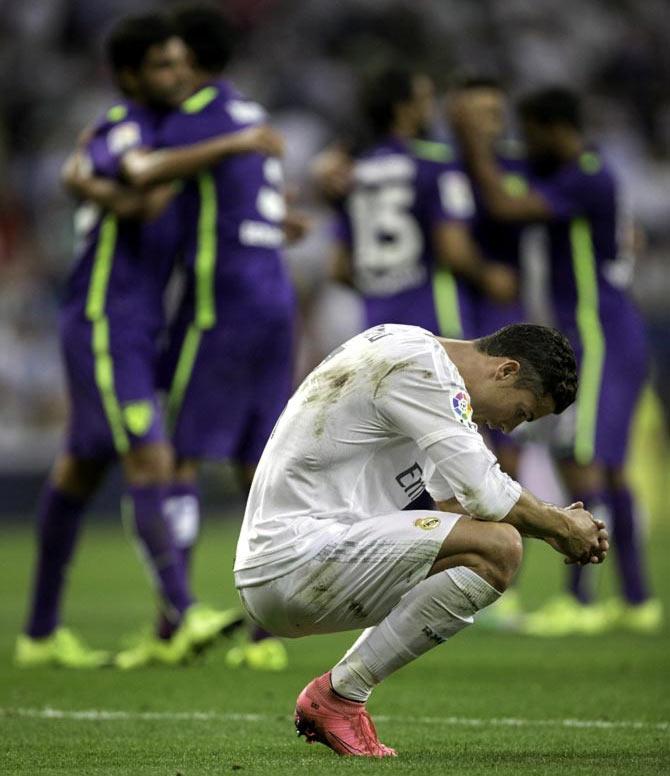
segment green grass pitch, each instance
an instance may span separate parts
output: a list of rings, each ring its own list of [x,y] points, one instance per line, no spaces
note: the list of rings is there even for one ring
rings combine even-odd
[[[353,633],[288,642],[291,667],[281,675],[226,670],[223,645],[193,667],[175,669],[155,668],[124,674],[109,670],[82,673],[51,669],[19,670],[10,665],[13,640],[23,618],[32,551],[31,530],[18,524],[3,533],[0,564],[0,774],[22,774],[201,776],[208,774],[321,774],[387,772],[426,774],[660,774],[670,772],[670,684],[668,631],[654,638],[618,633],[599,637],[538,640],[472,628],[387,680],[369,703],[383,741],[396,747],[400,756],[391,762],[341,760],[323,746],[309,746],[295,736],[291,719],[294,698],[307,681],[330,666],[353,640]],[[96,646],[114,646],[123,635],[152,619],[152,600],[142,566],[117,524],[91,521],[72,572],[65,618]],[[230,573],[236,530],[236,521],[208,519],[196,563],[196,586],[206,600],[225,606],[235,602]],[[562,565],[550,549],[534,544],[528,549],[521,590],[530,606],[557,588]],[[659,524],[650,538],[655,587],[670,606],[670,527]]]
[[[398,749],[398,759],[379,761],[341,759],[321,745],[310,747],[295,737],[291,716],[296,695],[308,680],[330,667],[354,640],[354,633],[287,641],[292,665],[286,673],[266,675],[225,669],[223,645],[193,667],[176,669],[154,668],[124,675],[110,670],[82,673],[43,669],[24,672],[11,666],[12,645],[23,620],[33,553],[30,515],[11,527],[1,524],[0,549],[0,776],[208,776],[212,774],[313,774],[364,773],[557,775],[670,774],[670,628],[654,638],[620,633],[591,637],[540,640],[486,631],[476,625],[393,676],[376,691],[370,703],[382,740]],[[125,635],[152,620],[152,599],[142,565],[117,524],[92,519],[71,574],[65,619],[96,646],[112,648]],[[652,521],[648,543],[653,586],[670,614],[670,470],[657,407],[648,393],[636,424],[631,473]],[[240,515],[208,516],[196,560],[196,589],[203,599],[222,606],[237,603],[230,572]],[[561,559],[542,543],[530,542],[521,575],[521,594],[530,609],[558,590],[563,570]],[[600,590],[605,595],[613,589],[612,557],[601,570]]]

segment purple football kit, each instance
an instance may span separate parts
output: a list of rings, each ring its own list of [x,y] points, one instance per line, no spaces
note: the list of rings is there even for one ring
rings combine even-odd
[[[616,180],[599,154],[587,149],[578,159],[565,164],[549,177],[535,179],[532,186],[543,195],[553,215],[547,226],[550,256],[551,289],[556,323],[571,341],[579,363],[579,386],[575,404],[559,419],[558,452],[583,465],[597,462],[613,471],[621,471],[625,462],[633,414],[647,375],[647,349],[643,322],[625,288],[625,279],[630,273],[630,262],[619,244],[625,224]],[[633,494],[624,482],[614,482],[601,493],[572,493],[573,497],[584,502],[593,512],[601,502],[611,517],[612,538],[625,601],[634,605],[645,603],[649,597]],[[589,579],[578,566],[569,573],[570,590],[581,602],[589,602],[591,595]]]
[[[548,227],[552,300],[557,325],[568,337],[576,352],[580,368],[578,393],[574,411],[574,436],[571,454],[578,463],[587,464],[596,459],[611,467],[621,467],[625,460],[629,432],[634,410],[647,374],[647,353],[643,322],[620,278],[626,258],[620,251],[618,243],[622,221],[617,185],[612,173],[596,152],[587,150],[578,160],[565,165],[549,178],[535,178],[533,185],[545,198],[552,212]]]
[[[163,292],[172,267],[173,251],[163,251],[161,219],[151,223],[117,217],[87,202],[76,213],[76,228],[79,245],[76,264],[69,278],[60,319],[61,337],[70,403],[66,450],[76,462],[93,461],[104,464],[116,456],[124,456],[136,446],[165,441],[166,435],[156,393],[157,339],[163,326]],[[61,489],[50,480],[43,491],[38,517],[38,553],[26,634],[35,640],[53,634],[59,624],[61,598],[68,568],[91,496],[82,497]],[[165,487],[156,481],[140,484],[127,482],[133,525],[161,597],[162,610],[173,628],[193,601],[182,564],[163,517]],[[153,146],[163,114],[127,102],[112,106],[95,127],[85,152],[94,175],[118,179],[122,157],[129,149]]]
[[[425,140],[405,141],[390,137],[356,159],[354,170],[354,187],[341,208],[335,223],[335,235],[350,251],[354,284],[363,297],[367,328],[388,322],[416,325],[447,337],[470,337],[473,329],[469,303],[470,289],[447,269],[437,264],[433,248],[433,232],[441,223],[457,221],[469,223],[475,210],[468,178],[455,162],[449,145]]]
[[[517,222],[495,220],[485,206],[478,186],[472,185],[476,208],[471,227],[473,236],[485,260],[503,263],[520,272],[520,245],[524,224]],[[471,315],[474,328],[472,337],[483,337],[507,325],[524,321],[526,316],[520,299],[504,304],[493,301],[476,288],[471,288]],[[527,164],[523,158],[504,149],[496,155],[499,168],[503,171],[503,184],[507,192],[513,196],[524,193],[528,190]]]
[[[79,245],[77,262],[69,278],[61,311],[61,338],[71,405],[67,446],[70,453],[81,459],[102,459],[126,453],[132,446],[165,439],[164,426],[156,397],[156,340],[163,324],[162,294],[172,265],[172,253],[152,249],[159,222],[147,225],[138,220],[120,219],[90,203],[83,203],[77,211],[75,224]],[[118,179],[122,156],[132,148],[154,146],[157,128],[165,115],[128,102],[112,106],[96,126],[85,150],[95,175]]]
[[[161,382],[168,392],[167,415],[175,450],[180,458],[228,459],[256,464],[275,423],[289,397],[292,385],[294,317],[294,293],[280,251],[283,240],[282,222],[285,214],[280,161],[254,152],[229,157],[186,183],[180,198],[186,278],[184,295],[169,330],[168,343],[161,365]],[[165,147],[182,146],[258,124],[266,119],[262,107],[246,99],[224,80],[205,85],[168,118],[161,130],[160,144]]]

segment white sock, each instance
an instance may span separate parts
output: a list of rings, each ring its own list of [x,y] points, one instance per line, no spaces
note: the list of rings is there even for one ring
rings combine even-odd
[[[473,615],[496,600],[501,594],[475,572],[463,565],[428,577],[405,595],[381,623],[365,630],[339,663],[331,671],[331,681],[334,691],[348,699],[365,702],[376,685],[392,673],[462,630],[473,622]]]
[[[199,534],[200,518],[200,509],[198,497],[189,493],[167,497],[163,504],[163,513],[166,521],[170,527],[175,545],[180,549],[187,549],[194,545]]]

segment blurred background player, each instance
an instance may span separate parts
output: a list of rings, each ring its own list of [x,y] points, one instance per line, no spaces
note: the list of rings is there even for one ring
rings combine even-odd
[[[366,328],[385,322],[410,323],[447,336],[469,336],[473,326],[469,319],[469,294],[472,286],[502,301],[514,297],[517,277],[500,264],[482,261],[469,233],[469,222],[475,211],[470,185],[448,145],[422,139],[429,127],[434,109],[434,88],[431,79],[409,68],[389,67],[368,80],[363,91],[363,113],[370,130],[373,145],[354,160],[347,197],[340,203],[336,229],[337,240],[333,253],[333,277],[359,290],[364,302]]]
[[[170,479],[171,459],[154,390],[152,353],[154,339],[161,319],[159,291],[156,287],[157,268],[139,264],[137,245],[141,238],[140,221],[120,220],[111,213],[94,213],[84,233],[80,257],[72,274],[63,307],[61,332],[71,403],[66,449],[55,462],[39,511],[39,550],[31,608],[25,634],[17,640],[16,662],[27,666],[50,662],[76,667],[93,667],[109,662],[109,654],[89,649],[67,629],[58,625],[58,613],[64,578],[78,536],[82,515],[113,456],[120,455],[129,491],[136,530],[155,575],[163,601],[175,622],[186,622],[187,612],[193,611],[193,600],[162,514],[164,489]],[[178,103],[185,93],[185,49],[161,17],[145,17],[120,23],[109,40],[109,58],[120,87],[129,100],[112,108],[95,128],[86,150],[92,166],[101,174],[116,175],[124,152],[135,146],[152,145],[161,112]]]
[[[179,200],[186,276],[184,293],[170,328],[168,344],[161,368],[167,394],[168,421],[176,454],[176,472],[166,512],[186,566],[199,532],[198,462],[207,459],[235,461],[244,487],[249,488],[255,467],[276,420],[291,393],[293,368],[294,292],[281,254],[286,208],[282,190],[282,169],[279,160],[257,152],[228,158],[186,182]],[[230,56],[234,34],[224,14],[208,6],[190,6],[174,12],[175,25],[191,53],[195,72],[196,91],[161,126],[161,146],[178,147],[261,125],[266,119],[264,108],[241,95],[221,74]],[[252,641],[232,649],[226,657],[230,665],[246,664],[259,669],[278,670],[286,665],[286,652],[281,642],[256,629]],[[164,152],[159,150],[129,169],[130,178],[137,184],[156,182],[150,166]],[[257,346],[271,335],[274,346],[270,354]]]
[[[130,208],[146,208],[153,196],[151,191],[162,191],[153,183],[187,177],[228,155],[254,151],[278,154],[282,149],[282,141],[278,134],[266,126],[255,126],[232,133],[225,133],[209,140],[155,153],[145,145],[128,150],[121,165],[125,183],[100,177],[100,170],[94,176],[78,170],[68,171],[67,180],[77,193],[122,216],[127,215]],[[137,249],[157,277],[162,301],[172,268],[182,249],[182,220],[181,197],[175,197],[159,217],[144,223],[142,230],[142,240]],[[149,663],[168,659],[164,644],[172,639],[178,625],[162,608],[156,632],[146,631],[130,639],[127,648],[116,656],[116,664],[123,668],[136,668]],[[163,507],[184,573],[188,574],[189,536],[193,523],[193,509],[187,497],[181,495],[178,485],[173,495],[174,483],[172,474]],[[225,632],[231,631],[240,621],[235,611],[222,613]],[[187,69],[188,86],[182,97],[192,92],[194,79],[190,65]],[[154,330],[156,349],[162,329]],[[160,120],[165,120],[168,114],[164,110]],[[152,363],[154,368],[157,357],[156,351]]]
[[[163,293],[175,255],[157,240],[175,214],[160,218],[161,211],[170,206],[174,191],[170,185],[139,192],[120,182],[125,164],[132,153],[143,153],[155,143],[158,126],[187,93],[192,83],[184,46],[168,22],[155,14],[129,18],[117,25],[109,40],[109,59],[126,101],[112,106],[94,129],[83,134],[82,147],[68,162],[64,177],[74,190],[88,199],[76,216],[82,232],[80,258],[71,277],[62,316],[62,336],[72,404],[67,450],[56,462],[41,507],[38,564],[27,631],[17,642],[16,661],[23,666],[53,662],[76,667],[92,667],[109,661],[109,654],[89,649],[67,629],[58,627],[58,611],[64,578],[79,532],[83,511],[97,489],[113,457],[120,456],[129,488],[135,530],[158,584],[164,615],[172,624],[171,640],[152,643],[150,650],[123,652],[114,659],[120,668],[132,668],[152,660],[174,663],[187,658],[192,647],[201,647],[238,619],[236,612],[218,612],[194,603],[177,550],[162,516],[166,488],[172,477],[172,455],[156,398],[155,369],[157,340],[163,327]],[[244,149],[257,139],[237,136],[234,141],[164,155],[158,162],[165,178],[197,168],[200,159]]]
[[[580,569],[571,569],[568,594],[548,602],[544,608],[527,618],[526,631],[539,635],[560,635],[572,632],[595,632],[615,625],[645,632],[658,630],[663,619],[660,603],[649,595],[635,507],[624,470],[631,421],[647,372],[646,344],[642,321],[630,297],[618,282],[617,261],[622,258],[620,240],[624,226],[615,177],[600,155],[586,143],[582,130],[580,102],[577,96],[565,88],[545,88],[525,98],[519,108],[530,161],[532,187],[513,196],[505,189],[503,173],[480,129],[477,108],[465,98],[454,118],[470,169],[490,212],[499,220],[547,222],[549,246],[551,294],[557,326],[569,337],[580,362],[580,386],[567,435],[563,428],[563,445],[558,450],[560,470],[569,491],[595,513],[609,514],[624,603],[611,602],[599,607],[592,605],[591,579]]]

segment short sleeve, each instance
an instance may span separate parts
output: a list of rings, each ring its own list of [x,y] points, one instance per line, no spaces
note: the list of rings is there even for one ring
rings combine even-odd
[[[261,106],[256,103],[242,99],[238,96],[220,93],[216,87],[206,87],[184,103],[180,110],[173,112],[163,124],[160,134],[160,146],[165,147],[177,147],[191,144],[210,139],[218,135],[223,135],[239,131],[247,127],[261,123],[265,118],[265,112]]]
[[[501,470],[494,456],[487,448],[472,419],[473,411],[467,390],[455,371],[438,351],[439,345],[436,341],[436,348],[390,371],[380,383],[376,393],[376,408],[383,421],[398,433],[413,440],[421,450],[425,450],[433,468],[433,472],[426,483],[430,495],[437,500],[444,500],[455,495],[461,505],[471,514],[483,519],[498,520],[504,518],[520,496],[522,487]]]
[[[155,140],[154,133],[140,121],[129,119],[105,127],[94,136],[87,146],[87,151],[96,173],[105,177],[116,178],[120,176],[121,161],[126,153],[132,149],[144,147],[153,147]]]

